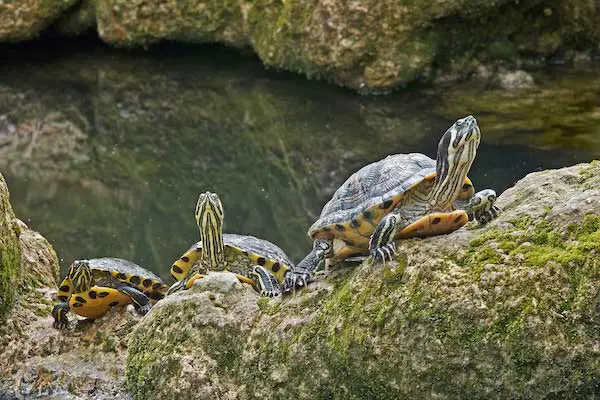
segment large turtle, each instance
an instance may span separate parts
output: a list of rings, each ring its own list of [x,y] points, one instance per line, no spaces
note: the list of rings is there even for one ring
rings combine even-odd
[[[156,300],[162,299],[167,291],[167,287],[158,276],[134,263],[123,259],[115,258],[96,258],[87,260],[76,260],[70,265],[67,275],[59,286],[57,296],[60,302],[53,307],[52,312],[55,321],[53,326],[61,330],[68,326],[67,314],[69,310],[81,316],[92,319],[98,318],[106,313],[112,307],[133,304],[137,313],[144,316],[152,306],[151,299]]]
[[[195,280],[203,277],[205,273],[211,270],[226,270],[234,273],[241,282],[251,284],[262,296],[273,297],[281,293],[281,285],[287,273],[292,270],[293,265],[283,250],[271,242],[251,236],[232,234],[223,234],[222,229],[224,213],[222,203],[217,193],[206,192],[199,195],[195,212],[196,221],[200,231],[201,240],[190,247],[171,267],[171,275],[178,281],[169,289],[168,294],[191,287]]]
[[[365,166],[348,178],[324,207],[318,220],[310,227],[308,234],[314,241],[312,250],[287,277],[283,288],[284,292],[303,286],[312,279],[313,273],[323,261],[335,262],[359,255],[371,255],[374,259],[384,261],[395,253],[395,241],[403,238],[432,236],[453,232],[475,218],[483,225],[497,216],[499,209],[495,206],[496,194],[492,189],[487,189],[474,194],[473,185],[467,174],[475,157],[480,140],[480,130],[474,117],[468,116],[456,121],[444,134],[439,143],[436,161],[420,153],[391,155],[381,160]]]

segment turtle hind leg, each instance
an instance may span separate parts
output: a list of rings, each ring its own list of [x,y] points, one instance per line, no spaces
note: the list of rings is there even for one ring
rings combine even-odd
[[[52,315],[54,319],[53,327],[60,330],[68,328],[69,321],[67,315],[70,309],[68,302],[60,302],[53,307],[52,311]]]
[[[313,242],[313,248],[309,254],[304,257],[304,259],[299,262],[293,270],[287,272],[285,276],[282,288],[284,294],[290,293],[296,288],[304,287],[311,281],[314,273],[320,265],[324,262],[326,258],[331,258],[333,255],[333,245],[332,241],[328,239],[318,238]]]
[[[256,285],[261,296],[264,297],[275,297],[281,294],[281,287],[278,281],[274,275],[269,271],[263,267],[259,265],[255,265],[250,273],[250,277],[252,278]]]
[[[123,285],[117,288],[118,291],[130,297],[135,309],[138,314],[143,316],[149,312],[152,306],[149,298],[143,293],[137,289],[127,285]]]

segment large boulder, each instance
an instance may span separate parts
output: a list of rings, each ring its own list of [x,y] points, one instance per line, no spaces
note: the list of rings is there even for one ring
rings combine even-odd
[[[192,289],[159,303],[132,333],[127,362],[127,385],[136,399],[269,398],[525,398],[558,398],[591,397],[600,393],[600,349],[597,342],[600,329],[600,189],[600,163],[596,162],[558,170],[530,174],[498,198],[504,213],[486,228],[473,225],[447,236],[401,241],[398,259],[385,265],[342,266],[305,290],[284,299],[259,299],[252,291],[221,274],[199,281]]]

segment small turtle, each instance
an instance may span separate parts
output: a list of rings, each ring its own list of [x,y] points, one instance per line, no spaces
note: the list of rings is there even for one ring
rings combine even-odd
[[[391,259],[395,251],[395,241],[404,238],[430,236],[451,233],[476,218],[482,225],[497,217],[499,210],[494,204],[496,200],[495,190],[487,189],[474,194],[474,187],[467,174],[475,157],[481,134],[475,118],[468,116],[456,121],[443,135],[438,146],[437,160],[433,160],[425,155],[418,153],[392,155],[362,168],[347,179],[324,207],[318,220],[310,227],[308,234],[314,241],[312,250],[286,278],[283,287],[284,292],[303,286],[312,279],[313,273],[323,261],[338,262],[354,256],[370,255],[376,260]]]
[[[222,203],[218,195],[214,193],[206,192],[199,195],[195,212],[196,221],[200,231],[201,241],[197,242],[177,260],[172,265],[170,271],[172,276],[178,281],[169,288],[168,294],[191,287],[195,280],[201,278],[210,270],[226,270],[234,273],[241,282],[251,284],[262,296],[273,297],[281,293],[281,285],[287,273],[292,270],[293,265],[283,250],[270,242],[251,236],[232,234],[223,234],[222,229],[224,213]]]
[[[62,330],[68,326],[67,312],[71,310],[81,316],[92,319],[96,319],[103,315],[112,307],[133,304],[137,313],[144,316],[151,308],[152,304],[150,299],[157,300],[164,298],[167,288],[160,278],[151,272],[132,262],[117,258],[96,258],[88,260],[77,260],[72,263],[66,276],[59,286],[57,298],[61,301],[53,307],[54,327]]]

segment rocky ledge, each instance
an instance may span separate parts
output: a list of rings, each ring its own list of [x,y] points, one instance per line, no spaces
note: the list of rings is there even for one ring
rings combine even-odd
[[[386,265],[343,266],[331,272],[329,277],[290,297],[282,299],[258,299],[252,291],[217,273],[191,290],[159,303],[132,333],[127,362],[127,385],[136,399],[273,398],[379,398],[559,398],[592,397],[600,392],[600,162],[557,170],[530,174],[498,199],[504,211],[500,218],[484,228],[473,225],[447,236],[402,241],[398,259]]]
[[[16,290],[14,307],[8,308],[0,334],[0,398],[21,398],[29,395],[56,394],[68,398],[202,399],[297,398],[593,398],[600,390],[600,162],[530,174],[500,196],[501,216],[487,227],[473,225],[446,236],[402,241],[398,259],[383,266],[368,264],[339,266],[307,289],[285,298],[261,299],[226,273],[213,273],[190,289],[159,302],[147,316],[141,319],[124,309],[92,323],[81,321],[65,333],[51,329],[50,307],[57,274],[56,256],[45,240],[14,219],[10,210],[2,210],[19,229],[2,232],[3,246],[18,236],[21,263],[15,274],[5,274],[6,264],[2,263],[2,287]],[[8,204],[4,184],[1,198]]]

